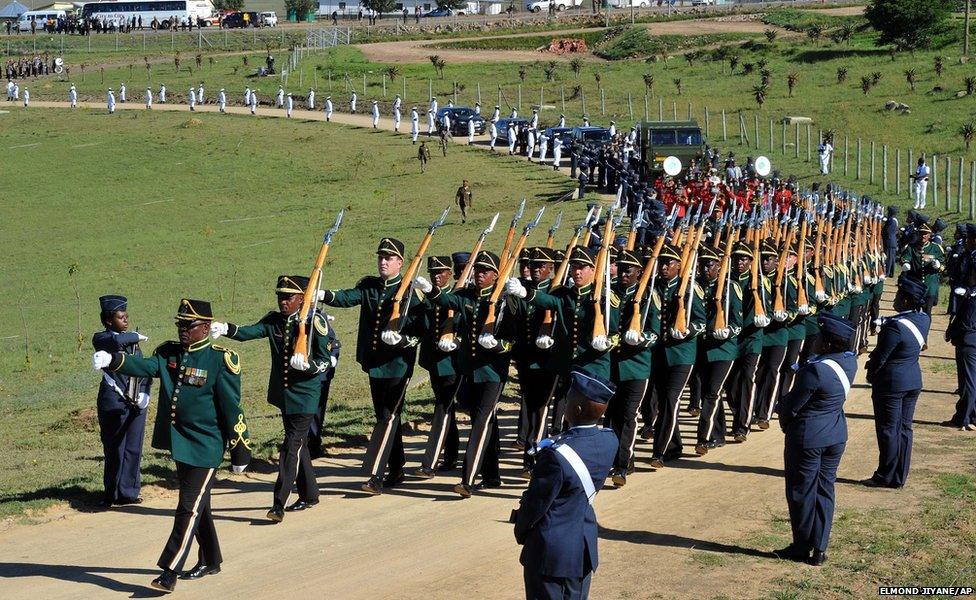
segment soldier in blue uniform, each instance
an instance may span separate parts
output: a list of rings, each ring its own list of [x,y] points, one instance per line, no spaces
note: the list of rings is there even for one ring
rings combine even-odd
[[[974,257],[971,251],[964,260],[968,263],[961,268],[964,274],[959,278],[952,293],[955,297],[954,312],[950,317],[944,338],[955,347],[955,351],[959,388],[959,397],[953,417],[942,425],[956,427],[966,431],[976,431],[976,267],[973,263]],[[968,226],[967,231],[970,237],[970,246],[976,244],[976,227]]]
[[[567,399],[566,418],[570,426],[567,432],[539,443],[531,481],[514,516],[516,541],[523,546],[520,557],[523,570],[527,600],[562,599],[582,600],[588,597],[591,577],[598,565],[598,527],[592,503],[598,490],[602,488],[618,449],[618,441],[612,431],[597,426],[614,391],[610,382],[575,371],[570,376],[571,382]]]
[[[825,313],[820,316],[822,353],[799,368],[792,391],[782,399],[779,414],[780,425],[785,434],[784,464],[786,496],[794,541],[785,548],[774,552],[781,558],[807,562],[816,567],[827,561],[826,553],[835,506],[834,493],[836,473],[847,442],[847,427],[843,408],[857,369],[856,355],[848,350],[857,333],[854,325],[847,319]]]
[[[140,469],[145,423],[151,383],[149,379],[133,377],[118,373],[103,371],[97,398],[97,411],[101,441],[105,457],[103,475],[104,496],[100,504],[105,507],[141,503],[140,492],[141,480]],[[94,334],[92,342],[94,349],[111,353],[123,352],[137,356],[142,356],[138,343],[149,339],[137,332],[128,332],[127,298],[117,295],[107,295],[99,298],[101,313],[100,317],[105,329]]]
[[[256,323],[244,326],[227,323],[213,322],[210,335],[215,339],[223,335],[237,341],[268,339],[272,359],[266,400],[280,410],[284,429],[284,437],[279,458],[279,472],[274,488],[273,504],[267,515],[273,522],[282,522],[285,511],[301,511],[319,504],[319,493],[307,441],[310,428],[318,409],[321,392],[320,376],[332,367],[328,325],[325,315],[316,311],[310,315],[307,325],[309,355],[305,357],[295,345],[299,335],[300,313],[310,278],[294,275],[283,275],[278,278],[275,290],[278,310],[269,312]],[[289,506],[287,502],[297,478],[298,501]]]
[[[892,307],[900,313],[883,320],[876,345],[866,365],[867,380],[872,386],[872,397],[880,456],[879,465],[872,477],[861,482],[866,486],[900,488],[906,483],[910,465],[913,437],[912,420],[922,384],[919,356],[927,341],[931,318],[924,310],[927,293],[927,287],[917,280],[902,275]]]
[[[882,226],[881,236],[885,254],[885,272],[887,277],[893,277],[895,273],[895,267],[898,257],[898,235],[899,231],[898,210],[897,206],[889,206],[886,217]]]
[[[177,578],[192,579],[219,573],[222,558],[210,504],[210,492],[225,452],[229,447],[234,473],[242,473],[250,460],[248,426],[240,401],[240,361],[236,353],[210,344],[210,327],[213,317],[210,302],[182,298],[176,316],[179,341],[168,341],[156,348],[152,357],[146,358],[115,352],[96,351],[92,359],[93,368],[139,377],[160,379],[160,390],[152,441],[152,447],[170,452],[175,462],[179,487],[179,497],[172,529],[167,543],[157,563],[164,572],[151,582],[153,587],[167,593],[175,589]],[[199,545],[198,564],[189,571],[181,574],[195,536]]]

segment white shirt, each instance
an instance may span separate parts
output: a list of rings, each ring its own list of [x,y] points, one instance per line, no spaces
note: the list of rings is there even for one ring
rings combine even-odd
[[[114,93],[110,90],[107,94],[107,102],[109,109],[114,108],[116,102],[115,99]]]
[[[161,102],[165,102],[166,98],[166,86],[161,84],[159,94],[159,101]]]
[[[930,172],[930,168],[924,164],[917,167],[916,172],[916,180],[920,180],[929,178]]]

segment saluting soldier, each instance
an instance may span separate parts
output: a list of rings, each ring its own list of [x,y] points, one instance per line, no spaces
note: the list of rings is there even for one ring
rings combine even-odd
[[[604,283],[594,281],[597,253],[592,249],[577,246],[572,249],[569,265],[573,286],[561,286],[550,293],[531,287],[527,289],[517,278],[510,278],[506,284],[509,294],[521,298],[536,307],[553,312],[554,329],[550,345],[552,349],[546,361],[546,368],[558,377],[563,378],[555,394],[552,427],[557,432],[562,430],[565,410],[565,394],[569,382],[564,377],[573,369],[608,381],[611,369],[610,351],[615,343],[607,336],[593,337],[595,317],[597,313],[594,301],[595,287]],[[619,299],[612,290],[606,290],[605,299],[610,311],[604,315],[609,322],[608,333],[618,329],[619,309]]]
[[[753,260],[753,252],[748,244],[740,241],[736,245],[732,253],[739,284],[743,292],[742,321],[743,327],[738,339],[738,357],[733,367],[731,394],[730,393],[733,426],[732,431],[734,441],[740,443],[745,441],[750,430],[756,394],[756,375],[762,348],[763,328],[770,323],[769,317],[763,314],[757,314],[755,294],[751,291],[752,281],[751,271]],[[758,285],[763,285],[761,278]],[[763,301],[762,293],[759,300]]]
[[[285,511],[300,511],[319,504],[319,492],[310,456],[308,438],[310,427],[317,412],[321,389],[320,375],[331,367],[331,347],[325,315],[316,311],[310,315],[307,323],[310,355],[306,356],[294,347],[300,332],[300,313],[309,281],[308,277],[283,275],[278,278],[275,290],[278,310],[269,312],[256,323],[246,326],[240,326],[230,323],[214,322],[211,327],[211,337],[216,339],[223,335],[237,341],[268,339],[271,356],[271,367],[266,401],[280,410],[284,429],[284,437],[279,458],[279,472],[274,488],[272,508],[267,513],[267,519],[277,523],[283,520]],[[297,478],[298,500],[291,506],[287,502]]]
[[[626,476],[634,471],[634,447],[637,435],[637,416],[642,400],[646,394],[652,369],[652,349],[659,339],[660,331],[659,311],[660,307],[660,298],[655,289],[645,292],[646,300],[635,297],[644,266],[641,256],[632,251],[624,250],[618,255],[617,266],[619,281],[615,287],[622,308],[619,328],[623,342],[612,350],[612,361],[611,380],[615,385],[615,391],[607,406],[605,424],[611,428],[618,439],[618,447],[610,474],[615,487],[626,486]],[[640,311],[640,328],[633,331],[629,330],[631,317],[636,309]]]
[[[678,308],[681,267],[681,251],[671,244],[665,244],[659,255],[659,274],[656,284],[661,300],[662,343],[657,344],[652,362],[662,369],[655,378],[651,401],[657,405],[657,415],[654,425],[654,440],[651,467],[655,469],[663,468],[666,460],[679,457],[683,451],[678,424],[679,401],[681,393],[687,384],[697,356],[697,338],[705,329],[705,314],[703,304],[703,290],[693,281],[689,282],[689,288],[685,293],[687,323],[676,322]]]
[[[97,398],[97,411],[100,435],[105,457],[103,472],[104,497],[101,504],[105,507],[141,503],[140,491],[141,483],[140,469],[145,425],[151,383],[150,379],[132,377],[116,372],[103,371]],[[105,329],[94,334],[92,342],[95,351],[122,352],[134,356],[143,356],[138,343],[149,339],[142,334],[127,331],[129,324],[126,297],[117,295],[107,295],[99,298],[101,321]]]
[[[512,319],[502,319],[495,331],[485,331],[485,325],[492,309],[490,299],[499,273],[499,257],[490,251],[481,251],[474,260],[473,284],[455,292],[435,288],[422,277],[417,277],[417,285],[434,304],[454,311],[458,318],[460,363],[467,385],[468,402],[471,412],[471,430],[468,439],[461,482],[453,489],[463,498],[469,498],[473,493],[476,476],[482,475],[481,488],[495,488],[500,486],[499,463],[500,445],[496,410],[507,379],[513,333]]]
[[[400,313],[408,315],[400,332],[385,330],[393,309],[393,301],[402,279],[401,273],[404,257],[404,244],[395,238],[386,237],[381,239],[376,252],[378,276],[368,276],[361,279],[354,288],[341,290],[325,290],[323,300],[326,305],[343,308],[359,306],[360,314],[357,338],[357,361],[368,375],[371,396],[377,421],[371,435],[363,467],[369,478],[362,486],[363,491],[375,495],[382,493],[382,486],[394,487],[403,481],[405,459],[400,418],[409,380],[413,373],[418,339],[414,332],[420,298],[415,293],[403,299],[404,305]],[[389,475],[382,479],[388,465]]]
[[[93,355],[92,367],[135,377],[160,378],[161,384],[152,442],[153,448],[169,451],[176,462],[179,496],[173,527],[166,545],[157,563],[164,572],[151,582],[154,588],[167,592],[175,590],[177,578],[194,579],[219,572],[222,559],[210,504],[210,492],[225,452],[229,447],[234,473],[243,472],[250,459],[248,428],[240,400],[240,360],[235,352],[211,344],[209,333],[213,318],[210,302],[182,298],[176,316],[179,341],[168,341],[159,346],[149,358],[99,351]],[[197,565],[181,575],[194,536],[199,544]]]
[[[743,291],[739,283],[728,273],[722,297],[717,299],[722,258],[714,247],[704,245],[699,252],[701,271],[700,284],[703,290],[703,301],[706,317],[706,334],[701,337],[698,346],[698,360],[694,369],[699,373],[701,400],[701,411],[699,415],[695,453],[704,456],[709,450],[725,445],[726,420],[722,395],[730,376],[734,362],[738,356],[738,337],[742,329],[742,313]],[[724,317],[724,327],[717,319],[720,309]]]
[[[424,334],[420,341],[419,354],[419,365],[429,372],[434,399],[434,410],[424,456],[420,467],[413,473],[417,476],[426,479],[432,478],[437,470],[451,470],[455,469],[459,445],[459,434],[456,421],[455,407],[456,397],[463,380],[457,349],[457,339],[441,339],[447,329],[456,336],[460,333],[458,316],[448,309],[430,301],[429,295],[424,304]],[[454,258],[446,256],[428,256],[427,270],[432,285],[445,293],[452,290],[451,280]],[[467,256],[457,256],[460,262],[467,263]],[[437,465],[443,449],[444,461]]]

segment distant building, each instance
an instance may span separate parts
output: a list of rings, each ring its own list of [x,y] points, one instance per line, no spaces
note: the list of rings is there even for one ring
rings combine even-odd
[[[319,0],[317,16],[329,18],[334,11],[342,19],[357,18],[360,10],[365,14],[369,11],[357,1]],[[388,14],[392,15],[401,14],[405,7],[410,17],[414,16],[416,6],[420,6],[423,15],[438,9],[435,0],[403,0],[396,2],[394,11]],[[467,7],[456,11],[459,14],[500,14],[502,10],[502,3],[494,1],[478,1],[472,0],[467,3]]]

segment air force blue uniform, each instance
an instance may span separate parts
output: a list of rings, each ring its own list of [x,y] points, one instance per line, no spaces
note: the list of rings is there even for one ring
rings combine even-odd
[[[597,536],[598,531],[595,513],[579,476],[566,458],[556,450],[561,445],[567,445],[579,456],[589,473],[596,491],[601,489],[612,465],[618,448],[618,439],[611,430],[591,426],[573,428],[554,438],[552,444],[537,453],[531,481],[521,499],[515,526],[515,538],[523,547],[519,561],[523,565],[527,600],[587,598],[591,575],[598,565]]]
[[[946,339],[952,343],[955,348],[960,398],[957,403],[955,413],[950,422],[953,426],[964,427],[976,424],[976,299],[973,295],[976,291],[968,288],[965,294],[956,299],[955,312],[951,317],[946,332]]]
[[[912,422],[916,404],[922,388],[922,376],[918,358],[927,340],[932,318],[924,312],[912,310],[900,313],[884,321],[879,332],[877,343],[866,364],[867,380],[872,386],[872,398],[879,449],[879,465],[872,478],[876,484],[888,487],[900,487],[905,484],[909,471],[913,437]]]
[[[834,487],[837,469],[844,451],[848,435],[843,407],[857,368],[856,356],[850,352],[819,355],[799,369],[791,392],[781,401],[780,414],[781,427],[786,435],[784,456],[787,501],[793,534],[793,546],[802,551],[818,550],[824,553],[828,543],[834,511]]]

